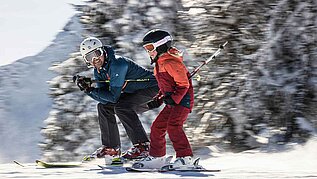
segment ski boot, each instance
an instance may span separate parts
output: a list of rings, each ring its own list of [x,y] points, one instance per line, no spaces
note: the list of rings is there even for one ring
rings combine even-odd
[[[163,156],[164,157],[158,157],[148,156],[144,158],[143,158],[139,161],[138,161],[133,164],[132,164],[131,168],[136,169],[155,169],[159,170],[162,167],[166,165],[168,165],[172,158],[172,156],[167,157]]]
[[[199,157],[195,159],[189,156],[185,156],[187,157],[179,157],[173,162],[169,164],[162,167],[161,168],[159,171],[161,172],[174,171],[180,171],[184,172],[188,171],[193,172],[218,172],[222,170],[212,170],[206,169],[200,165],[198,164],[200,159]]]
[[[172,162],[168,165],[162,167],[161,170],[162,171],[172,171],[176,170],[185,171],[192,171],[201,170],[203,169],[202,166],[198,165],[200,158],[194,159],[190,156],[186,156],[184,157],[177,157],[174,162]]]
[[[147,157],[149,154],[149,144],[148,142],[146,143],[142,143],[136,144],[128,150],[122,154],[122,157],[126,159],[132,160],[135,159],[139,159]]]
[[[83,162],[91,161],[97,158],[105,158],[105,161],[106,165],[110,165],[109,164],[113,165],[122,164],[123,162],[121,160],[120,155],[121,153],[119,148],[117,149],[112,148],[104,146],[102,146],[99,148],[94,152],[90,155],[86,156],[83,158]]]
[[[174,168],[187,167],[193,167],[194,163],[193,165],[193,160],[191,156],[187,156],[185,157],[177,157],[173,163],[172,163]]]

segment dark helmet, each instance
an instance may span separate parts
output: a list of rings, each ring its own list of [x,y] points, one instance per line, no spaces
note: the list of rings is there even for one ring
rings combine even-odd
[[[154,29],[145,34],[142,43],[143,46],[149,44],[153,44],[158,54],[155,59],[151,59],[155,62],[160,55],[168,51],[169,49],[172,45],[173,40],[172,37],[169,32],[162,30],[158,29]]]

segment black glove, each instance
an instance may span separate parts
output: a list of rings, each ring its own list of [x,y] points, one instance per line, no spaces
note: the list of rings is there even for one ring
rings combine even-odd
[[[88,77],[82,76],[77,75],[73,77],[73,82],[78,86],[80,90],[85,92],[88,93],[92,91],[95,88],[91,87],[92,82],[91,78],[86,78]]]
[[[174,106],[176,103],[175,102],[169,94],[167,97],[166,95],[163,99],[163,102],[168,105]]]
[[[161,106],[163,102],[163,99],[159,96],[155,97],[151,100],[151,101],[147,103],[148,108],[151,109],[157,108]]]

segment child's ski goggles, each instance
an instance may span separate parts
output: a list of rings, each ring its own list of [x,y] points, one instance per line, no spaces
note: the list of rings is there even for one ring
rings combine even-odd
[[[156,50],[156,48],[168,42],[168,41],[172,41],[172,40],[171,36],[166,36],[166,37],[154,43],[148,43],[144,45],[143,46],[148,53],[150,53]]]

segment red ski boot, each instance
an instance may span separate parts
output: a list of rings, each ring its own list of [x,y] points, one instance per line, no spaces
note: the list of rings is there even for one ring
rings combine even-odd
[[[83,161],[90,161],[96,158],[102,158],[106,156],[119,157],[121,153],[120,150],[121,149],[116,149],[104,146],[102,146],[99,148],[94,152],[90,155],[89,156],[85,156],[83,159]]]
[[[142,143],[136,144],[128,150],[122,154],[122,157],[128,159],[138,159],[147,157],[149,154],[149,144],[148,142],[146,143]]]

